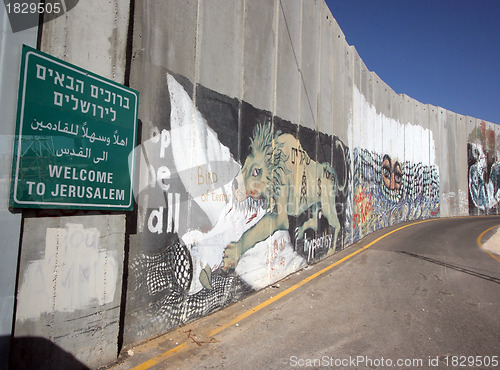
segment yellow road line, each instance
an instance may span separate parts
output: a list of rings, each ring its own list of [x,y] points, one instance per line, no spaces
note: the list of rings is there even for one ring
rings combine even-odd
[[[489,254],[491,257],[500,262],[500,259],[494,255],[494,254],[487,250],[483,248],[481,241],[483,236],[489,231],[499,226],[500,226],[500,225],[496,225],[484,231],[478,236],[477,241],[478,246]]]
[[[228,323],[217,328],[208,333],[209,336],[213,336],[232,326],[262,309],[281,298],[287,295],[302,286],[327,272],[333,268],[344,262],[372,246],[381,240],[396,232],[409,227],[431,221],[447,219],[445,218],[435,218],[416,222],[402,226],[383,235],[361,248],[348,255],[306,278],[294,285],[275,296],[247,311],[241,314]],[[181,351],[190,341],[187,341],[137,366],[132,370],[145,370],[165,360],[170,356]]]

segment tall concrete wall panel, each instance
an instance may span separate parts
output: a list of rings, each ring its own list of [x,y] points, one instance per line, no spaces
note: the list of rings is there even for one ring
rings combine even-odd
[[[449,163],[448,152],[442,152],[435,149],[447,146],[447,139],[444,128],[445,121],[439,111],[438,107],[428,104],[427,104],[429,124],[434,140],[434,148],[435,162],[440,174],[439,193],[440,204],[439,213],[440,217],[449,217],[451,204],[457,201],[458,194],[454,193],[451,193],[449,185],[449,179],[444,174],[449,174]],[[432,147],[431,149],[430,156],[432,162]]]
[[[496,150],[496,130],[494,124],[482,120],[469,118],[470,121],[475,121],[475,130],[469,135],[468,146],[468,162],[469,166],[468,170],[469,178],[469,210],[476,214],[498,214],[499,210],[500,192],[500,165],[498,153]]]
[[[129,12],[129,3],[117,0],[105,2],[97,0],[89,0],[84,7],[79,6],[77,11],[68,11],[64,16],[58,17],[44,25],[44,35],[42,39],[41,49],[57,57],[123,84],[125,72],[125,57],[128,32]]]
[[[459,163],[459,154],[461,150],[460,146],[460,142],[456,140],[457,136],[461,134],[458,132],[457,119],[457,115],[454,113],[444,110],[442,111],[446,118],[446,122],[448,141],[448,151],[451,155],[449,165],[450,177],[448,178],[450,182],[450,190],[455,194],[459,194],[460,188],[459,178],[457,175],[463,167],[463,163]],[[455,203],[452,208],[452,215],[457,216],[460,211],[459,204]]]
[[[374,152],[379,153],[383,153],[383,146],[384,124],[387,120],[388,115],[382,113],[379,107],[378,103],[378,99],[381,95],[381,92],[379,90],[378,77],[375,72],[370,72],[369,77],[369,83],[371,86],[373,106],[375,107],[375,113],[372,117],[370,126],[372,127],[370,134],[372,135],[372,147]],[[373,225],[373,231],[374,231],[382,227],[379,223],[379,225]]]
[[[333,95],[334,83],[334,40],[333,29],[331,25],[332,19],[331,14],[325,3],[319,2],[319,8],[320,39],[321,43],[319,47],[319,71],[318,106],[318,130],[329,135],[334,135],[333,124],[333,113],[334,99]]]
[[[363,120],[365,105],[365,100],[361,92],[362,71],[361,62],[356,50],[354,48],[352,57],[353,59],[352,89],[353,95],[352,99],[353,104],[351,120],[352,118],[352,127],[349,131],[350,134],[348,142],[351,149],[365,145],[366,138],[363,134],[361,127]],[[352,151],[352,164],[351,171],[353,175],[357,172],[357,168],[354,168],[354,163],[361,163],[359,151]],[[356,236],[352,235],[353,241],[354,242],[362,238],[367,232],[361,228],[358,228],[358,233]],[[357,213],[355,204],[353,204],[354,221],[352,223],[352,229],[355,230],[359,223],[355,216]],[[351,192],[353,199],[357,196],[356,186],[354,186]]]
[[[276,70],[276,32],[275,15],[277,12],[277,1],[257,0],[255,1],[245,1],[245,7],[244,11],[245,15],[244,31],[243,70],[243,99],[254,106],[272,112],[274,101],[274,85]]]
[[[244,41],[243,43],[245,14],[243,1],[228,4],[227,1],[220,0],[214,1],[209,0],[210,6],[201,6],[198,32],[199,44],[197,59],[199,66],[199,78],[197,82],[206,87],[231,97],[242,97],[242,69]]]
[[[72,211],[73,217],[62,217],[63,213],[56,210],[27,210],[22,213],[24,218],[18,279],[17,303],[13,347],[13,368],[49,368],[60,367],[73,356],[75,362],[94,367],[114,359],[118,350],[118,344],[125,238],[125,214],[109,215],[105,213]],[[115,2],[89,1],[62,16],[44,24],[40,50],[120,83],[125,82],[126,53],[129,19],[129,2]]]
[[[275,99],[276,109],[275,114],[285,120],[293,122],[298,122],[299,118],[299,102],[300,87],[302,83],[300,70],[301,25],[302,0],[292,0],[290,1],[279,1],[278,22],[278,37],[277,64],[279,67],[276,72],[276,93]]]
[[[301,74],[300,95],[300,110],[299,125],[315,130],[318,130],[318,95],[320,72],[319,60],[317,57],[320,51],[321,40],[320,39],[321,34],[320,31],[321,24],[320,19],[320,10],[318,2],[302,1],[302,30],[300,54],[300,66]],[[312,54],[316,57],[311,58]]]
[[[195,58],[198,40],[198,1],[189,0],[178,3],[170,1],[136,1],[134,25],[134,59],[138,57],[143,58],[155,66],[164,66],[174,73],[180,74],[194,81],[196,66]],[[144,81],[154,81],[154,75]]]
[[[496,179],[500,173],[497,168],[500,164],[498,161],[498,155],[496,151],[495,124],[485,121],[486,127],[486,146],[488,154],[487,155],[487,169],[486,173],[489,177],[488,181],[490,184],[489,188],[491,189],[491,184],[493,187],[493,191],[490,190],[489,196],[490,200],[489,208],[486,213],[489,214],[494,215],[498,214],[499,210],[499,206],[497,198],[497,191],[500,184],[500,179]]]
[[[425,167],[430,167],[430,162],[431,140],[434,145],[434,139],[432,134],[429,128],[427,106],[419,103],[415,101],[415,124],[423,129],[421,135],[417,135],[415,146],[418,148],[415,157],[419,154],[419,158],[414,158]],[[431,189],[429,186],[423,186],[416,191],[422,193],[425,197],[429,197],[429,193]],[[424,185],[427,180],[428,174],[424,173],[422,177],[422,185]]]
[[[376,130],[375,123],[375,119],[377,115],[374,103],[374,99],[372,79],[371,73],[360,56],[356,53],[355,66],[359,59],[360,79],[359,85],[361,94],[362,106],[358,116],[360,129],[359,133],[360,137],[360,148],[368,149],[369,148],[372,153],[376,152],[375,146],[376,146],[374,134]],[[362,191],[366,192],[368,194],[372,193],[375,184],[371,180],[365,188],[354,189],[355,193],[355,206],[357,205],[357,201]],[[379,226],[373,223],[366,222],[363,230],[363,234],[359,235],[362,237],[376,230]],[[363,161],[363,155],[359,152],[357,160]],[[358,213],[362,214],[361,209]],[[361,221],[360,227],[363,223]],[[355,192],[359,189],[358,193]]]
[[[114,359],[118,350],[118,338],[123,266],[123,250],[125,230],[125,221],[122,215],[109,215],[105,216],[80,216],[37,218],[26,218],[24,224],[24,232],[17,297],[17,306],[13,353],[13,368],[63,368],[69,364],[68,360],[69,354],[82,364],[95,368]]]
[[[334,50],[333,51],[334,65],[334,97],[333,110],[334,114],[333,123],[334,130],[341,140],[347,140],[348,136],[348,130],[352,121],[353,77],[353,64],[354,48],[348,45],[342,32],[337,22],[332,20]]]
[[[413,135],[414,111],[415,106],[411,98],[403,93],[402,98],[402,103],[400,107],[401,119],[404,126],[404,160],[409,161],[414,161],[414,145],[417,138]]]
[[[456,144],[457,142],[456,151],[456,158],[455,162],[458,170],[455,176],[459,197],[458,207],[456,210],[456,215],[461,216],[465,216],[470,214],[468,209],[470,205],[466,195],[469,194],[469,187],[468,168],[465,168],[463,164],[468,161],[467,152],[467,148],[466,121],[466,117],[461,115],[456,115]],[[453,113],[449,112],[449,114],[453,116]]]
[[[481,167],[484,167],[485,159],[481,143],[485,142],[485,138],[481,131],[481,129],[478,125],[478,120],[473,117],[466,116],[467,150],[468,162],[478,161],[480,163],[482,163]],[[469,211],[471,215],[479,215],[479,207],[475,207],[472,193],[468,191],[468,197]],[[479,172],[474,171],[470,174],[470,164],[468,163],[468,171],[467,175],[469,182],[472,177],[479,177]],[[478,200],[482,197],[480,194],[483,189],[478,188],[476,192]]]
[[[0,127],[0,222],[2,226],[2,236],[0,240],[0,291],[0,369],[7,369],[9,365],[9,358],[10,340],[12,332],[14,311],[16,274],[21,226],[21,213],[12,213],[8,210],[10,191],[11,165],[13,156],[12,149],[15,138],[16,114],[20,67],[22,44],[35,47],[37,37],[36,28],[13,33],[8,19],[8,15],[4,7],[0,7],[0,110],[2,114],[2,123]]]

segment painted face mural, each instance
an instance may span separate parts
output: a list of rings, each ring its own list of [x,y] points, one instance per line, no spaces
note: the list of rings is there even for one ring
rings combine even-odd
[[[383,158],[382,168],[382,172],[383,180],[385,187],[391,190],[399,190],[401,187],[402,177],[403,177],[401,165],[398,161],[395,161],[393,165],[390,156],[386,154]]]
[[[387,155],[381,155],[367,150],[355,148],[354,153],[354,188],[353,237],[358,238],[368,230],[372,231],[402,221],[435,216],[439,210],[439,186],[437,170],[434,166],[426,166],[419,163],[413,164],[408,161],[394,166],[401,177],[397,176],[387,168],[389,161]]]
[[[353,192],[350,199],[347,220],[352,220],[347,226],[347,233],[350,237],[349,242],[354,242],[370,232],[403,221],[436,216],[439,211],[439,170],[434,163],[434,144],[431,131],[415,125],[402,124],[379,113],[366,101],[361,93],[355,89],[354,110],[363,114],[354,115],[353,128],[349,141],[353,148]],[[369,121],[374,134],[356,135],[364,124],[365,120]],[[422,146],[413,146],[413,139],[418,139]],[[400,160],[406,157],[412,158],[412,160]],[[376,137],[375,133],[380,133],[380,137]],[[409,138],[405,142],[402,138]],[[384,150],[384,143],[388,144]]]
[[[469,209],[470,213],[474,214],[478,211],[492,213],[496,212],[500,201],[500,162],[497,155],[494,151],[485,151],[483,145],[478,143],[468,143],[468,150],[469,174],[468,178],[469,184]]]
[[[481,121],[469,134],[467,147],[468,161],[469,212],[471,215],[484,214],[499,214],[500,210],[500,154],[497,150],[497,143],[500,138],[495,136],[495,126]]]
[[[154,135],[144,141],[137,152],[143,173],[137,185],[137,201],[139,205],[137,247],[131,246],[128,304],[128,335],[136,337],[151,324],[159,333],[201,316],[242,298],[245,294],[264,287],[342,247],[345,236],[344,229],[350,165],[349,150],[338,138],[295,125],[245,103],[197,86],[197,103],[195,107],[190,92],[194,89],[186,79],[167,74],[166,83],[169,108],[160,118],[168,122],[163,128],[151,124]],[[147,312],[148,324],[144,323],[144,306]]]

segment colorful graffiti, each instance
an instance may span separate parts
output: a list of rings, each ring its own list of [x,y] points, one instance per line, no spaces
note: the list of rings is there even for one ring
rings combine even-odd
[[[290,134],[282,134],[280,130],[273,134],[270,123],[255,126],[254,134],[251,143],[251,151],[241,169],[233,182],[233,192],[237,202],[243,202],[249,200],[259,203],[267,212],[256,225],[244,232],[238,241],[229,244],[225,250],[224,257],[224,269],[235,267],[241,255],[261,241],[267,238],[270,230],[289,230],[289,216],[298,216],[311,207],[312,213],[307,221],[297,227],[295,231],[295,239],[302,239],[307,229],[317,230],[318,226],[319,212],[323,215],[334,230],[333,243],[333,249],[335,250],[339,233],[341,227],[335,206],[337,192],[345,189],[345,184],[339,185],[336,172],[329,163],[316,163],[302,147],[300,141]]]
[[[347,227],[348,243],[353,243],[372,231],[404,221],[437,216],[440,209],[439,184],[439,171],[435,163],[435,151],[432,131],[417,125],[405,124],[380,114],[373,105],[367,102],[363,94],[355,88],[353,127],[348,143],[353,146],[353,177],[352,184],[353,190],[349,197],[348,222]],[[366,136],[357,133],[370,130]]]
[[[167,108],[158,118],[162,124],[149,123],[150,136],[145,138],[137,151],[140,173],[136,198],[138,205],[138,235],[131,242],[126,327],[132,340],[151,335],[151,331],[161,332],[212,312],[241,298],[250,292],[263,288],[357,240],[371,231],[403,221],[434,216],[439,212],[439,174],[434,162],[433,133],[420,127],[392,122],[385,125],[407,133],[407,137],[419,137],[425,148],[413,147],[410,142],[383,153],[351,136],[352,151],[338,138],[285,121],[245,102],[230,98],[196,85],[196,105],[192,98],[194,87],[184,77],[167,74],[166,83]],[[390,142],[399,143],[398,137],[387,136]],[[369,115],[372,108],[367,105],[362,111]],[[378,121],[383,131],[384,118]],[[420,152],[427,153],[427,157],[418,156]]]
[[[139,182],[136,186],[138,209],[138,236],[131,241],[126,327],[132,341],[153,331],[161,332],[207,314],[240,299],[248,293],[265,287],[343,247],[345,236],[345,213],[350,176],[350,151],[337,137],[326,135],[275,117],[246,103],[220,95],[201,86],[197,86],[197,105],[193,103],[191,83],[181,77],[167,74],[168,112],[164,112],[162,125],[150,125],[150,138],[146,137],[136,151],[139,162]]]
[[[487,125],[484,121],[480,121],[478,125],[469,133],[467,146],[468,162],[469,212],[471,215],[478,214],[498,214],[500,207],[500,153],[496,152],[496,147],[495,126]]]
[[[468,143],[468,155],[469,171],[468,175],[469,189],[469,211],[473,214],[478,210],[482,212],[488,211],[490,213],[495,211],[500,202],[500,157],[494,151],[490,152],[485,152],[482,144],[474,143]]]
[[[366,188],[360,187],[356,189],[355,188],[354,205],[355,211],[353,217],[353,227],[355,228],[359,227],[364,224],[372,217],[373,203],[373,194]]]
[[[314,263],[377,229],[403,221],[436,216],[439,211],[439,172],[435,160],[432,132],[419,126],[389,121],[387,117],[374,118],[378,113],[360,95],[353,107],[364,113],[354,118],[351,134],[364,125],[359,119],[371,119],[373,131],[382,133],[386,126],[392,129],[384,134],[384,141],[395,145],[376,145],[358,135],[349,137],[350,149],[337,137],[294,124],[237,99],[230,98],[199,85],[195,87],[185,78],[167,73],[164,95],[168,103],[156,118],[159,123],[147,122],[143,132],[149,132],[136,152],[139,162],[139,183],[135,185],[138,208],[137,235],[131,238],[126,324],[130,342],[164,331],[202,316],[242,298],[250,292],[263,288],[310,264]],[[410,138],[417,138],[421,146],[415,145]],[[196,89],[196,104],[192,99]]]
[[[439,212],[439,180],[437,168],[433,166],[427,166],[420,163],[413,164],[408,161],[396,162],[392,169],[387,168],[391,158],[388,154],[382,155],[362,149],[354,148],[354,174],[353,178],[354,194],[354,210],[352,218],[352,234],[353,242],[368,232],[394,224],[402,221],[433,217]]]

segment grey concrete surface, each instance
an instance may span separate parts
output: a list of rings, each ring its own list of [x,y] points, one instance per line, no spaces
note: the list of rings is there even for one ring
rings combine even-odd
[[[130,3],[126,1],[113,0],[105,3],[99,0],[90,0],[85,3],[81,3],[62,17],[58,17],[44,24],[41,46],[41,50],[73,64],[120,83],[124,82],[126,62],[126,46],[128,34],[128,28],[130,9]]]
[[[323,269],[371,243],[379,237],[402,226],[396,226],[375,232],[351,247],[258,293],[222,311],[157,338],[125,352],[122,362],[108,367],[115,369],[129,369],[139,365],[141,369],[271,368],[275,369],[305,366],[307,360],[329,364],[348,359],[341,368],[380,368],[381,360],[398,368],[451,368],[452,356],[479,356],[482,360],[498,358],[498,333],[500,329],[500,320],[496,309],[500,303],[500,263],[478,247],[476,239],[483,231],[500,223],[499,216],[453,219],[439,219],[413,225],[398,231],[277,300],[279,294]],[[273,296],[276,300],[262,308],[262,305]],[[484,234],[483,243],[494,232]],[[403,366],[398,366],[398,360],[403,360]]]
[[[334,46],[333,55],[334,61],[333,65],[334,69],[334,92],[333,96],[334,100],[334,105],[333,109],[334,115],[333,124],[336,135],[345,142],[347,142],[348,136],[348,130],[349,124],[352,120],[352,104],[353,64],[352,59],[353,55],[353,48],[347,45],[344,34],[334,19],[332,22],[333,32],[333,40]]]
[[[201,7],[200,12],[200,19],[198,29],[200,44],[197,59],[199,66],[199,83],[206,87],[231,97],[242,97],[242,69],[244,40],[244,25],[245,19],[244,2],[240,1],[228,3],[227,1],[218,0],[210,1],[210,5]]]
[[[331,25],[333,19],[329,10],[325,3],[319,2],[319,17],[318,21],[320,25],[320,39],[321,43],[319,47],[319,71],[318,118],[318,130],[330,135],[334,135],[333,122],[333,113],[334,103],[333,96],[334,82],[333,77],[334,51],[333,53],[334,43],[333,28]]]
[[[280,67],[276,70],[276,90],[281,92],[276,94],[275,99],[276,115],[286,120],[293,122],[298,122],[299,116],[299,87],[301,84],[300,66],[301,28],[301,0],[291,0],[293,1],[279,2],[278,20],[278,40],[277,63]]]
[[[319,56],[320,38],[320,27],[321,23],[319,19],[319,6],[317,2],[302,1],[301,37],[300,58],[301,80],[300,87],[300,114],[298,124],[316,130],[318,129],[318,94],[320,73],[319,66],[319,59],[315,56]]]
[[[458,190],[459,198],[458,208],[453,215],[462,216],[469,215],[468,204],[468,196],[469,192],[468,179],[468,164],[466,167],[465,163],[468,163],[467,152],[467,143],[469,142],[466,134],[465,125],[465,117],[449,111],[447,111],[448,117],[454,117],[451,123],[455,122],[456,131],[455,142],[451,143],[456,145],[454,152],[452,148],[448,147],[450,152],[455,154],[456,157],[454,162],[456,166],[456,172],[451,172],[449,177]],[[451,129],[448,135],[453,135],[453,129]]]
[[[440,217],[446,217],[450,216],[450,212],[451,204],[459,199],[457,193],[450,194],[450,187],[448,175],[449,171],[449,155],[447,151],[443,152],[436,150],[435,153],[435,160],[436,164],[439,168],[440,174]],[[435,144],[435,147],[442,147],[447,145],[447,138],[445,134],[444,127],[445,121],[439,112],[439,108],[429,104],[428,106],[430,127],[432,131]]]
[[[276,65],[275,61],[277,48],[275,34],[275,15],[278,9],[276,1],[258,0],[245,2],[245,10],[243,64],[243,99],[254,106],[265,110],[272,111],[273,106],[274,94],[273,90],[276,71]]]
[[[12,331],[15,297],[16,274],[19,249],[21,222],[21,213],[12,213],[8,210],[10,191],[11,173],[13,154],[12,149],[15,138],[16,122],[16,114],[18,91],[21,54],[23,44],[34,47],[36,45],[37,31],[36,27],[15,33],[12,30],[5,7],[0,6],[0,66],[0,111],[2,115],[2,123],[0,127],[0,221],[2,228],[0,243],[0,300],[0,369],[6,369],[8,365],[10,338]]]
[[[50,353],[41,354],[37,350],[37,342],[20,341],[24,338],[49,338],[54,345],[71,354],[87,366],[96,367],[104,361],[110,361],[115,358],[118,348],[118,336],[123,269],[125,224],[125,215],[94,215],[63,217],[27,218],[24,222],[24,235],[19,270],[16,318],[14,336],[18,343],[12,348],[13,368],[57,368],[63,365],[58,363],[56,358],[50,358]]]
[[[32,349],[37,346],[37,342],[23,342],[18,339],[29,337],[37,337],[43,340],[50,339],[53,344],[60,347],[90,366],[115,357],[118,346],[119,324],[125,238],[125,214],[109,215],[94,213],[83,216],[75,210],[70,218],[63,217],[61,213],[51,211],[47,213],[59,217],[45,217],[32,212],[24,212],[24,222],[22,230],[16,230],[22,237],[19,261],[17,303],[13,336],[17,344],[13,348],[14,367],[19,368],[38,366],[57,366],[49,352],[45,354],[48,361],[41,360]],[[93,0],[78,5],[64,16],[45,23],[40,35],[40,50],[120,83],[125,82],[126,55],[129,26],[130,3],[116,0],[105,3]],[[103,239],[97,240],[98,234]]]

